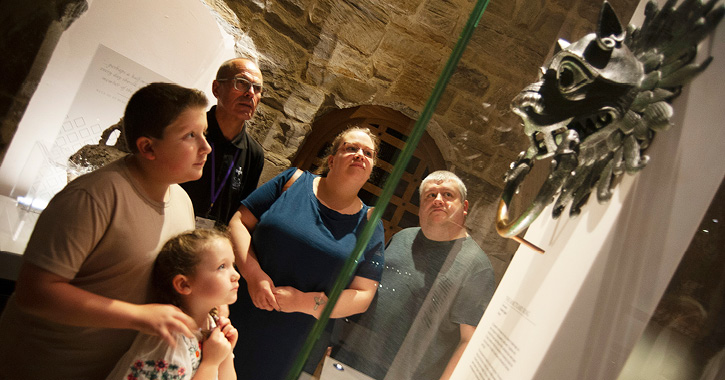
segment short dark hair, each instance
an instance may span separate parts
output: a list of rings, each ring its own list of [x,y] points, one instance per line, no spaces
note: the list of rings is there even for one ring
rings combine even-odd
[[[190,276],[195,274],[196,267],[201,261],[201,252],[205,246],[215,239],[230,240],[227,232],[214,229],[196,229],[177,235],[166,242],[160,251],[155,261],[152,272],[152,281],[156,302],[171,304],[181,308],[181,298],[174,288],[173,281],[176,275]]]
[[[198,90],[183,87],[172,83],[155,82],[147,85],[134,93],[129,100],[124,113],[123,132],[128,147],[132,153],[139,153],[135,142],[141,137],[162,138],[166,127],[175,121],[178,116],[187,109],[197,107],[204,108],[208,105],[208,101],[204,93]]]

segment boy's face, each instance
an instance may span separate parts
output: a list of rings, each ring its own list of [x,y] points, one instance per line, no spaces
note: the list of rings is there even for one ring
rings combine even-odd
[[[168,183],[181,183],[196,180],[201,177],[206,158],[211,149],[205,138],[207,127],[206,113],[203,107],[187,108],[169,125],[165,128],[162,139],[152,138],[154,159],[158,168],[163,172],[158,175],[168,179]]]

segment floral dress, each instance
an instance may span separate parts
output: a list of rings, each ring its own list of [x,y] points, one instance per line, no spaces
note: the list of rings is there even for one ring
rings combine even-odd
[[[190,338],[178,333],[175,348],[170,346],[161,337],[139,333],[130,348],[118,362],[112,372],[107,376],[106,380],[175,380],[192,379],[202,359],[201,341],[203,341],[203,332],[194,332],[195,336]],[[214,328],[215,324],[211,315],[208,320],[208,329]]]

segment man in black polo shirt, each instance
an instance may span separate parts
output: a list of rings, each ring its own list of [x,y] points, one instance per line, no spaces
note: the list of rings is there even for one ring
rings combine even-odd
[[[212,227],[215,223],[226,225],[244,198],[256,188],[260,177],[264,162],[264,155],[262,146],[248,134],[244,124],[251,119],[262,96],[263,82],[262,74],[256,63],[246,58],[235,58],[225,62],[220,66],[212,86],[212,91],[218,103],[207,112],[208,131],[206,138],[212,149],[204,166],[202,177],[198,180],[181,184],[192,200],[198,227]]]

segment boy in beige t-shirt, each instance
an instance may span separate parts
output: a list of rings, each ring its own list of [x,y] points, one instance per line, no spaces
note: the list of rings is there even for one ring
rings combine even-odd
[[[205,139],[207,98],[199,91],[167,83],[152,83],[136,92],[129,101],[124,116],[124,135],[132,153],[96,171],[76,179],[55,196],[40,216],[27,247],[15,291],[0,319],[0,379],[102,379],[111,370],[118,359],[127,349],[138,331],[160,336],[172,344],[179,333],[191,337],[196,326],[192,319],[173,305],[149,304],[150,270],[160,248],[170,237],[194,228],[193,208],[187,194],[176,184],[200,178],[210,148]]]

